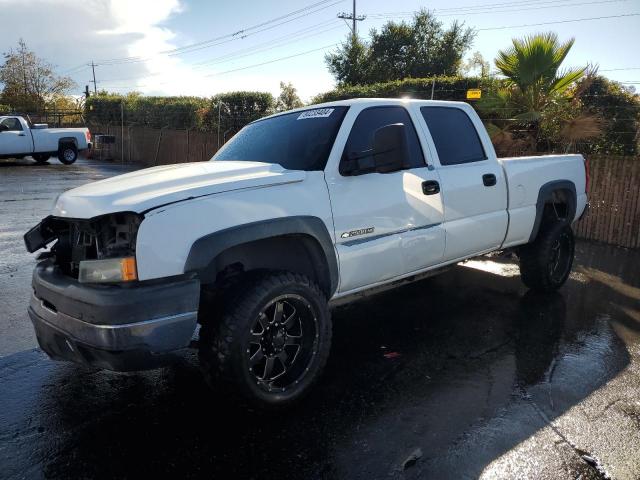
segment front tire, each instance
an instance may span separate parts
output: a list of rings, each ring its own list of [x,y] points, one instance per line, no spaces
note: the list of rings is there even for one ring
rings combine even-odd
[[[70,165],[74,163],[77,159],[78,155],[78,151],[75,145],[71,144],[65,144],[60,146],[58,153],[58,158],[60,162],[66,165]]]
[[[305,276],[286,272],[271,272],[241,283],[225,295],[225,304],[221,317],[205,319],[200,335],[200,361],[207,381],[216,389],[222,384],[226,384],[256,406],[266,409],[280,409],[299,401],[311,388],[318,378],[326,363],[330,351],[331,333],[331,321],[326,298],[318,286]]]
[[[547,292],[556,290],[562,286],[569,277],[574,259],[575,241],[571,227],[566,221],[560,220],[545,226],[540,231],[534,242],[523,247],[519,253],[521,278],[524,284],[532,290]]]

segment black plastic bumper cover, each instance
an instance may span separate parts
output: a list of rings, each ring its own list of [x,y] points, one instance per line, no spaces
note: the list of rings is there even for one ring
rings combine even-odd
[[[172,358],[172,352],[188,346],[196,326],[200,287],[198,279],[182,279],[150,284],[139,284],[135,286],[90,286],[60,274],[50,262],[44,261],[37,266],[33,275],[33,293],[29,308],[29,312],[41,348],[54,359],[62,359],[106,369],[123,371],[156,368]]]

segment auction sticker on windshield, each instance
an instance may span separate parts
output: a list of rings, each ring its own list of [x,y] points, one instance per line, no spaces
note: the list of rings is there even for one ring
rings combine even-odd
[[[297,120],[305,119],[310,118],[324,118],[329,117],[334,110],[333,108],[324,108],[318,109],[310,110],[303,112],[298,116]]]

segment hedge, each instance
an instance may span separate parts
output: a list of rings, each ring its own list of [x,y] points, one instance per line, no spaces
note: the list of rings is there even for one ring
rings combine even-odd
[[[466,101],[466,93],[468,89],[480,88],[484,91],[498,87],[500,81],[492,78],[468,77],[454,77],[439,76],[435,77],[399,80],[365,85],[344,86],[316,96],[311,103],[320,103],[359,97],[372,98],[395,98],[407,96],[411,98],[424,99],[431,99],[433,90],[433,99],[440,100],[449,100]]]
[[[157,128],[184,129],[217,129],[218,105],[221,100],[221,129],[236,131],[250,121],[271,113],[275,107],[275,100],[269,92],[231,92],[209,98],[197,97],[148,97],[135,94],[125,95],[102,93],[88,98],[85,103],[85,116],[89,124],[118,125],[123,121],[125,125],[136,125]]]
[[[624,88],[620,84],[598,76],[590,85],[588,89],[579,93],[580,100],[587,112],[601,117],[606,123],[602,136],[579,143],[579,151],[586,153],[610,153],[632,155],[638,151],[638,130],[640,123],[640,103],[636,94]],[[316,96],[311,103],[320,103],[359,97],[372,98],[380,97],[387,98],[398,98],[405,97],[430,100],[433,87],[433,99],[440,100],[467,101],[466,92],[472,88],[480,88],[484,94],[496,90],[503,85],[504,80],[494,78],[462,77],[450,77],[440,76],[431,78],[409,79],[366,85],[344,86]],[[539,141],[545,144],[550,151],[565,147],[560,144],[555,144],[549,139],[543,138]],[[489,113],[478,111],[480,117],[486,122],[494,121]],[[475,107],[474,101],[468,102]]]

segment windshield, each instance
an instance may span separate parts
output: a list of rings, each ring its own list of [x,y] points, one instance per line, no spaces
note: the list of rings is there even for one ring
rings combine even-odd
[[[284,169],[312,171],[324,169],[333,143],[348,107],[336,106],[337,107],[309,109],[281,115],[257,121],[246,126],[239,132],[213,157],[212,161],[254,161],[281,165]]]

